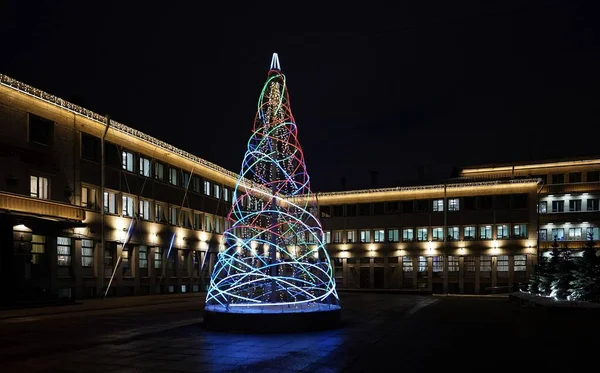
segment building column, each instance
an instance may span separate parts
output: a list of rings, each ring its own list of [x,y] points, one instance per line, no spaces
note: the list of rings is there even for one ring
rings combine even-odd
[[[342,258],[342,262],[343,282],[343,286],[344,288],[348,288],[348,272],[347,258]]]
[[[443,270],[443,293],[446,294],[448,293],[449,281],[449,256],[445,254],[444,253]]]
[[[476,255],[478,256],[475,256],[475,294],[479,294],[480,292],[480,259],[481,259],[480,255]]]
[[[398,259],[398,266],[396,269],[397,275],[399,279],[397,281],[398,286],[401,290],[403,286],[404,273],[403,266],[403,256],[399,256]]]
[[[369,260],[369,288],[372,289],[374,288],[374,259],[372,256]]]
[[[459,274],[458,272],[459,279],[458,277],[459,285],[459,292],[460,294],[464,294],[464,277],[465,273],[464,268],[464,256],[460,256],[459,259]]]
[[[57,252],[57,236],[46,236],[46,249],[48,253],[49,265],[49,283],[50,293],[53,295],[58,295],[58,275]]]
[[[355,268],[357,275],[357,279],[356,288],[360,289],[361,287],[361,260],[362,259],[358,258],[356,260]]]
[[[141,277],[140,273],[139,264],[139,245],[132,245],[130,253],[129,252],[130,258],[130,264],[131,272],[133,279],[134,287],[133,292],[134,296],[140,295],[140,285]]]
[[[383,286],[385,290],[386,289],[390,288],[389,273],[389,271],[388,256],[384,257],[384,282]]]
[[[73,297],[78,300],[83,298],[83,289],[82,266],[82,259],[81,239],[72,239],[73,246],[72,249],[72,262],[71,264],[73,272],[73,276],[75,281],[75,287]]]
[[[113,263],[112,268],[115,274],[111,284],[111,288],[114,288],[115,294],[117,296],[122,295],[123,290],[120,286],[122,282],[123,272],[122,265],[121,267],[122,260],[123,244],[116,244],[116,250]],[[129,263],[131,267],[131,257],[129,257]],[[121,258],[121,260],[118,259]]]
[[[194,275],[193,268],[193,255],[195,255],[195,251],[193,250],[187,250],[187,269],[188,275],[187,288],[187,292],[192,292],[193,290],[194,278],[193,273]]]
[[[527,257],[526,266],[526,278],[530,278],[533,272],[533,267],[534,265],[537,261],[537,256],[535,255],[531,255],[527,254],[526,257]]]
[[[413,270],[413,282],[412,286],[413,290],[418,288],[419,276],[419,257],[418,255],[416,256],[412,256]]]
[[[94,251],[93,256],[94,254],[94,273],[96,280],[96,296],[98,297],[103,295],[104,283],[104,248],[100,242],[95,241],[94,247]]]
[[[433,262],[433,257],[429,256],[427,258],[427,263],[428,279],[427,283],[429,292],[432,292],[433,284],[433,270],[432,266]]]
[[[492,256],[491,259],[491,287],[493,288],[497,286],[497,261],[498,257],[496,256]],[[496,290],[493,291],[496,292]]]
[[[508,260],[509,258],[508,265],[509,265],[508,272],[508,285],[512,292],[512,288],[514,284],[514,255],[509,255]]]

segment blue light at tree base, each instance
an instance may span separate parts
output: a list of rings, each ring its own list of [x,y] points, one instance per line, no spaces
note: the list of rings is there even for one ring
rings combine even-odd
[[[274,314],[323,312],[340,310],[330,258],[324,247],[324,234],[316,213],[316,204],[310,189],[310,181],[299,142],[297,128],[290,107],[285,75],[281,73],[278,57],[274,54],[266,82],[260,95],[253,129],[243,161],[240,175],[232,195],[232,207],[227,218],[231,221],[231,226],[224,234],[224,250],[219,253],[211,277],[204,311],[233,314]]]

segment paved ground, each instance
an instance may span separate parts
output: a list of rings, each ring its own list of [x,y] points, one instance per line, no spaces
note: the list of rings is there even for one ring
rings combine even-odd
[[[479,297],[447,297],[383,294],[342,294],[344,326],[338,329],[320,332],[276,335],[251,335],[207,332],[201,325],[202,296],[185,297],[169,296],[135,307],[42,315],[31,312],[26,317],[0,319],[0,372],[230,372],[363,372],[416,371],[439,369],[462,371],[544,369],[556,370],[560,368],[579,369],[589,363],[591,352],[597,348],[600,334],[600,321],[597,315],[572,310],[552,311],[510,303],[507,298]]]

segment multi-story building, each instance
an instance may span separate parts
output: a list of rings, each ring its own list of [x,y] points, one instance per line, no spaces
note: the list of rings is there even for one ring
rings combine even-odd
[[[230,226],[226,219],[238,175],[143,133],[0,74],[0,286],[5,299],[43,294],[76,298],[110,295],[129,295],[201,291],[206,287],[216,254],[223,246],[222,232]],[[555,238],[561,247],[582,248],[590,234],[599,239],[600,162],[600,158],[464,168],[458,178],[434,185],[320,193],[314,195],[339,289],[398,289],[461,293],[478,293],[509,288],[526,281],[541,253],[550,248]]]
[[[555,240],[561,248],[582,249],[589,238],[598,239],[600,222],[599,202],[600,159],[582,159],[570,161],[553,161],[521,164],[481,166],[463,169],[459,177],[438,185],[323,193],[317,194],[320,217],[323,223],[328,250],[335,263],[335,275],[339,286],[345,288],[426,290],[435,292],[480,293],[510,289],[520,283],[526,282],[539,258],[551,247]]]

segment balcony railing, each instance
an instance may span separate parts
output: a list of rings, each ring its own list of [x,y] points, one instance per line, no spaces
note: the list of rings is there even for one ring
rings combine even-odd
[[[83,208],[64,203],[56,202],[48,200],[34,198],[17,194],[4,192],[0,192],[0,209],[17,212],[58,218],[81,221],[85,219],[85,211]]]
[[[550,194],[573,193],[583,193],[593,191],[600,191],[600,182],[581,182],[577,183],[553,184],[548,184],[543,187],[541,193],[544,194]]]

